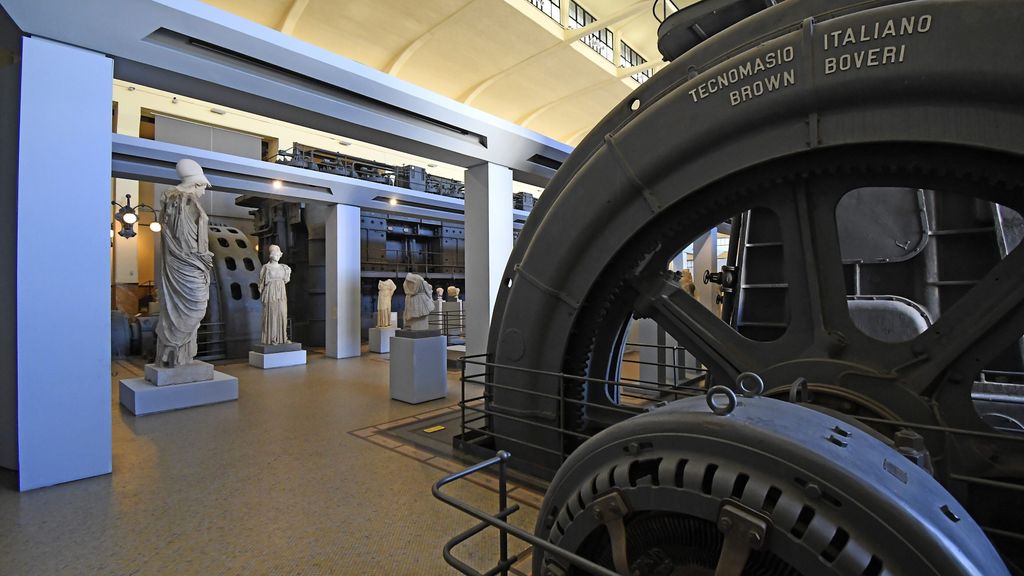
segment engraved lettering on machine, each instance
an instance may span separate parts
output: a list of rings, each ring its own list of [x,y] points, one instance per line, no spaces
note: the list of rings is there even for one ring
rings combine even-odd
[[[781,68],[786,64],[793,62],[795,55],[794,46],[785,46],[750,59],[721,73],[712,76],[688,92],[695,103],[699,102],[718,92],[728,90],[730,105],[734,106],[752,99],[796,84],[796,73],[794,67]],[[760,75],[760,78],[752,79]]]
[[[871,47],[866,46],[845,54],[825,57],[823,61],[825,75],[903,63],[907,56],[907,45],[897,40],[910,36],[928,33],[932,27],[932,15],[924,15],[893,18],[841,29],[822,35],[825,52],[849,46],[856,46],[888,40],[884,45]]]

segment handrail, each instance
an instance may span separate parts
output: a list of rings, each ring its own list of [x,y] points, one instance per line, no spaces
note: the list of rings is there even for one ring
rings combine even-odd
[[[443,556],[446,562],[461,573],[472,576],[488,576],[499,573],[503,576],[507,576],[508,570],[518,559],[518,555],[508,557],[508,538],[509,534],[533,546],[598,576],[620,576],[615,572],[584,558],[576,555],[507,522],[508,517],[519,509],[518,505],[507,507],[507,463],[511,456],[509,452],[501,450],[494,457],[442,478],[433,485],[432,492],[435,498],[479,520],[478,524],[454,537],[445,544]],[[454,498],[442,492],[441,488],[448,484],[491,467],[499,464],[499,513],[489,514]],[[456,558],[452,553],[452,549],[488,527],[494,527],[499,529],[499,561],[497,565],[484,573],[479,572]]]

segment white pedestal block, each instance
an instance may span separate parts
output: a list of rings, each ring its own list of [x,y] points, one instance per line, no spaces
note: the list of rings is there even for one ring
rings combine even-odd
[[[397,325],[393,325],[388,327],[371,327],[369,330],[369,351],[376,353],[390,353],[390,339],[394,336],[397,329]]]
[[[446,397],[447,393],[446,355],[446,336],[434,336],[425,338],[413,338],[395,337],[391,339],[390,380],[390,392],[391,398],[412,404],[416,404]]]
[[[143,378],[122,379],[119,384],[119,402],[136,416],[234,400],[238,400],[238,379],[230,375],[214,371],[214,378],[210,380],[179,384],[156,386],[148,382]]]
[[[295,351],[290,351],[265,354],[253,351],[249,351],[249,364],[254,367],[266,369],[306,364],[306,350],[297,350]]]

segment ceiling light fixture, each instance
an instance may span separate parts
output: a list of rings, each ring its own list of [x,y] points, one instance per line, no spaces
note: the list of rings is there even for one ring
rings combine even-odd
[[[283,187],[283,184],[281,180],[273,180],[272,183],[272,187],[276,189],[279,189]]]
[[[395,206],[398,205],[398,199],[396,198],[392,198],[388,201],[391,206]]]

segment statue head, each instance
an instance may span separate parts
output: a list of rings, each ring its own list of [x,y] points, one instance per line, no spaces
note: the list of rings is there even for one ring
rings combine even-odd
[[[459,289],[457,287],[453,286],[449,286],[447,289],[447,294],[449,298],[455,298],[457,297],[459,293]]]
[[[282,251],[278,245],[272,245],[268,248],[269,258],[272,262],[277,263],[283,255]]]
[[[176,165],[176,170],[181,182],[180,187],[184,189],[193,189],[197,195],[202,195],[211,185],[205,176],[201,167],[197,162],[191,159],[186,158],[178,161]]]
[[[444,289],[440,287],[439,287],[435,289],[436,296],[439,300],[440,299],[442,298],[444,293]]]

